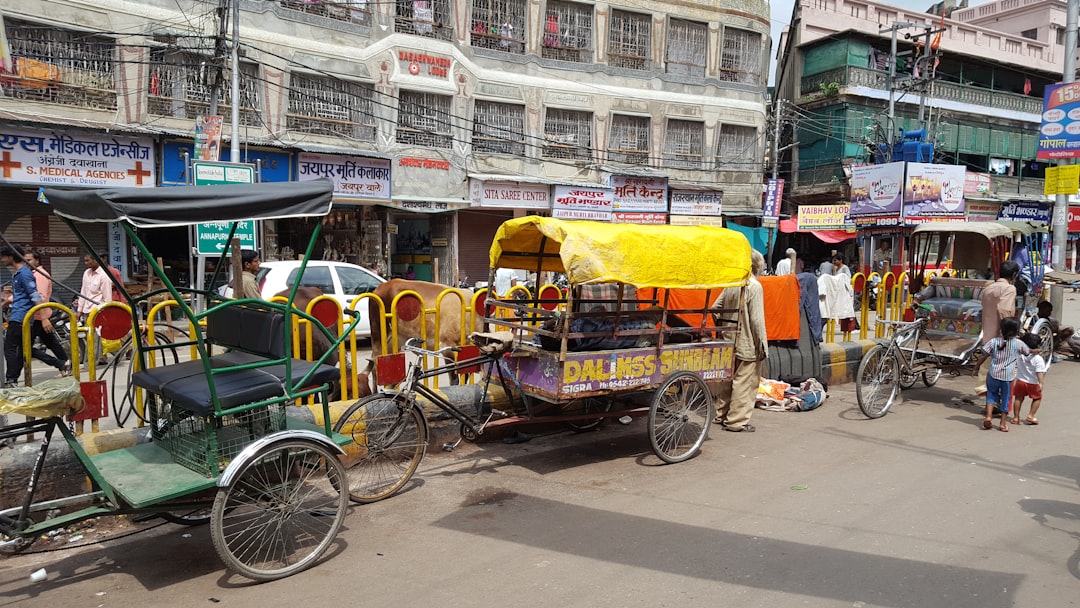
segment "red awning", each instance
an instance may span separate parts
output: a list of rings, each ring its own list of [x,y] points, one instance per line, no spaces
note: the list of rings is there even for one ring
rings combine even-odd
[[[855,233],[842,230],[798,230],[798,216],[793,216],[792,218],[779,221],[779,228],[782,233],[808,233],[813,235],[820,240],[826,243],[837,243],[857,237]]]

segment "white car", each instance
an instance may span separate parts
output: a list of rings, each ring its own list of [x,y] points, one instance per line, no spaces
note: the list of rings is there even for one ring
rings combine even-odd
[[[386,280],[361,266],[342,262],[322,261],[311,260],[308,264],[300,281],[301,286],[308,286],[320,288],[323,293],[332,297],[345,309],[361,294],[373,291]],[[297,260],[262,262],[257,275],[263,299],[268,299],[281,292],[292,287],[297,279],[301,262]],[[367,302],[362,302],[357,309],[360,319],[355,331],[357,337],[370,337],[370,325]],[[346,317],[346,323],[351,320]]]

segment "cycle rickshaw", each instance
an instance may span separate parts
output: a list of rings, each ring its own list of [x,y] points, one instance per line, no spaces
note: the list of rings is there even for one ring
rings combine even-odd
[[[999,277],[1000,265],[1009,257],[1013,242],[1014,228],[998,222],[931,222],[918,225],[911,234],[909,269],[911,278],[910,291],[918,301],[913,308],[917,317],[912,321],[879,321],[891,327],[891,337],[867,351],[860,362],[856,378],[856,394],[860,409],[869,418],[880,418],[888,412],[901,390],[911,389],[920,379],[926,387],[933,386],[944,372],[955,376],[976,374],[981,360],[978,349],[982,342],[981,291]],[[1027,329],[1039,336],[1044,356],[1052,355],[1053,335],[1047,320],[1031,318]],[[930,276],[929,269],[947,267],[952,268],[952,275]],[[1037,263],[1039,258],[1030,248],[1029,264]],[[1030,309],[1020,301],[1017,310]]]
[[[23,549],[44,532],[96,516],[126,514],[157,514],[182,523],[210,523],[212,541],[222,561],[239,574],[260,581],[282,578],[313,565],[333,543],[345,517],[348,501],[341,447],[351,440],[330,430],[328,388],[339,376],[339,370],[325,363],[333,348],[315,362],[296,359],[291,338],[295,321],[302,318],[336,344],[352,333],[352,325],[338,338],[313,316],[291,306],[300,282],[293,285],[286,304],[252,300],[224,300],[212,293],[176,287],[155,261],[135,228],[183,225],[209,220],[234,222],[225,243],[232,242],[238,220],[322,216],[329,213],[333,186],[329,180],[246,185],[90,190],[47,189],[45,194],[53,208],[104,267],[104,263],[79,229],[83,222],[118,222],[164,286],[104,311],[115,322],[119,312],[135,337],[140,335],[140,302],[167,292],[194,332],[189,343],[156,344],[151,340],[136,340],[137,369],[131,381],[145,392],[151,442],[88,456],[62,418],[80,405],[78,384],[68,377],[66,385],[51,390],[45,385],[0,391],[0,411],[40,417],[0,428],[0,441],[38,432],[44,435],[23,503],[0,511],[1,549],[11,552]],[[34,498],[49,446],[57,429],[85,469],[92,489],[86,494],[39,501]],[[312,395],[322,398],[324,424],[316,425],[286,414],[288,405]],[[153,352],[195,345],[199,358],[152,367]],[[320,225],[317,221],[304,260],[306,264],[317,241]],[[197,312],[194,299],[204,298],[205,308]],[[227,246],[217,267],[226,267]]]
[[[731,315],[739,310],[709,308],[723,288],[746,286],[751,270],[749,242],[739,233],[724,228],[614,224],[528,216],[504,222],[494,237],[490,252],[491,278],[499,268],[566,274],[571,287],[565,292],[553,284],[543,285],[534,296],[486,300],[486,322],[496,332],[472,335],[476,347],[460,352],[456,362],[425,368],[422,358],[442,356],[452,349],[425,350],[421,339],[406,343],[402,353],[382,356],[377,362],[378,385],[388,388],[357,403],[338,420],[337,431],[363,427],[366,462],[350,469],[352,499],[367,502],[387,497],[401,488],[417,468],[427,442],[427,425],[417,397],[423,397],[461,423],[461,437],[474,442],[489,428],[545,423],[564,423],[576,432],[594,429],[608,418],[647,416],[647,434],[653,452],[665,463],[679,463],[699,453],[713,419],[712,394],[707,382],[731,379],[736,322],[714,320],[714,314]],[[443,374],[482,370],[485,385],[475,409],[465,411],[423,384],[423,380]],[[494,411],[486,401],[486,384],[496,377],[511,395],[511,411]],[[406,351],[421,356],[409,363]]]

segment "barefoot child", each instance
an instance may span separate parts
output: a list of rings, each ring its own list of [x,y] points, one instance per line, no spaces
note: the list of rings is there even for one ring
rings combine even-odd
[[[990,368],[987,375],[986,414],[983,423],[983,429],[990,429],[993,425],[992,419],[995,407],[1001,412],[1000,431],[1005,432],[1009,431],[1008,414],[1012,399],[1011,394],[1011,382],[1017,378],[1017,363],[1019,354],[1027,355],[1031,352],[1017,337],[1021,322],[1015,317],[1005,317],[1000,322],[1000,334],[983,345],[982,352],[990,357]]]
[[[1035,425],[1039,423],[1036,414],[1041,404],[1044,375],[1048,371],[1049,365],[1037,351],[1040,346],[1039,336],[1028,332],[1021,339],[1031,352],[1029,355],[1021,355],[1018,360],[1017,367],[1017,379],[1013,389],[1014,394],[1012,424],[1019,425],[1022,407],[1025,397],[1032,398],[1029,414],[1025,421],[1028,425]]]

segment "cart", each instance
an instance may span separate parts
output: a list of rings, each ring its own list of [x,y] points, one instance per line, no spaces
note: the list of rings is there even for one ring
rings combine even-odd
[[[44,532],[95,516],[127,514],[156,514],[184,524],[210,523],[212,542],[223,561],[237,573],[258,581],[279,579],[314,565],[332,544],[346,514],[348,495],[344,490],[345,470],[339,458],[350,438],[331,432],[327,391],[340,372],[322,359],[307,362],[294,357],[291,337],[295,320],[303,318],[335,344],[351,334],[357,319],[337,338],[312,316],[291,307],[300,281],[295,283],[284,305],[254,300],[224,300],[213,293],[177,288],[157,264],[133,227],[174,226],[208,220],[233,222],[226,243],[233,242],[237,221],[326,215],[330,209],[332,181],[318,180],[295,183],[107,190],[45,190],[55,213],[68,224],[102,266],[106,266],[79,229],[87,222],[118,222],[165,287],[130,299],[132,307],[116,304],[100,313],[130,325],[133,336],[139,336],[141,303],[167,291],[195,332],[188,343],[162,345],[135,339],[136,369],[131,382],[144,390],[151,442],[88,456],[62,418],[80,405],[78,383],[66,378],[67,386],[9,389],[0,394],[0,411],[38,417],[1,428],[0,441],[38,432],[44,435],[23,503],[0,511],[1,548],[9,552],[24,549]],[[47,452],[57,430],[84,467],[92,486],[88,494],[47,500],[35,500]],[[297,399],[314,395],[321,399],[325,423],[319,427],[289,415],[287,410]],[[199,358],[156,367],[149,364],[156,349],[195,345]],[[320,224],[316,222],[304,263],[317,242]],[[218,270],[226,266],[228,251],[224,248]]]

